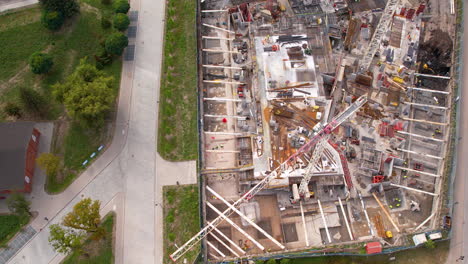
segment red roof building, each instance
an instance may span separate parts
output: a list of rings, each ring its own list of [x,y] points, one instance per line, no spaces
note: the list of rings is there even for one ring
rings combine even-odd
[[[34,123],[30,122],[9,122],[5,123],[0,123],[0,167],[2,170],[0,174],[0,199],[6,198],[6,194],[13,192],[21,192],[30,193],[32,189],[32,183],[34,175],[35,163],[39,145],[40,132],[34,127]]]
[[[369,242],[368,244],[367,242],[365,249],[366,247],[366,253],[369,254],[381,253],[382,251],[382,247],[380,243],[378,242]]]

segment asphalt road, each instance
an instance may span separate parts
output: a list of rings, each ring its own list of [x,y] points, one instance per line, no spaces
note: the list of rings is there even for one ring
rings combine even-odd
[[[446,263],[448,264],[459,263],[468,263],[468,242],[466,239],[468,236],[468,228],[466,224],[468,213],[468,187],[466,184],[466,178],[468,174],[468,162],[466,161],[468,157],[468,136],[465,135],[468,130],[468,66],[464,64],[462,72],[461,95],[459,102],[460,108],[458,150],[456,174],[454,186],[454,206],[452,220],[452,237],[450,247],[449,257]],[[468,64],[468,35],[465,31],[462,39],[463,51],[463,62]],[[468,12],[464,11],[464,28],[468,28]],[[464,0],[464,6],[468,8],[468,0]],[[465,260],[460,260],[460,256],[465,256]]]

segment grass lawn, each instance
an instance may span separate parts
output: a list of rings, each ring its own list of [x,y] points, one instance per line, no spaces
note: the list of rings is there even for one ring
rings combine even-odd
[[[105,228],[106,234],[104,238],[97,240],[87,239],[83,246],[83,250],[85,253],[81,254],[78,252],[73,252],[61,263],[66,264],[114,264],[113,243],[113,234],[114,220],[115,216],[112,212],[104,217],[104,219],[101,225]]]
[[[196,1],[190,0],[180,0],[178,1],[167,1],[166,21],[164,53],[164,59],[161,80],[158,137],[158,151],[163,158],[172,161],[192,160],[197,158],[197,144],[198,140],[197,131],[197,69],[196,50],[197,46],[196,37]]]
[[[163,188],[164,202],[163,208],[164,214],[164,235],[163,239],[164,243],[164,259],[163,263],[172,263],[168,256],[176,250],[175,244],[181,246],[183,244],[200,230],[199,219],[199,210],[198,187],[197,185],[183,185],[179,186],[167,186]],[[199,253],[199,246],[196,246],[187,253],[176,263],[183,263],[183,259],[186,258],[188,263],[193,263]]]
[[[68,75],[72,73],[79,60],[85,57],[92,63],[94,55],[100,47],[102,41],[114,29],[102,29],[99,17],[102,13],[99,9],[87,6],[83,2],[80,15],[67,21],[60,31],[53,33],[44,28],[40,21],[41,10],[38,6],[11,13],[0,15],[0,44],[4,52],[0,52],[0,104],[0,108],[7,102],[19,102],[19,87],[25,86],[34,88],[46,98],[47,104],[45,108],[49,111],[45,119],[52,120],[59,120],[63,127],[56,130],[53,147],[53,152],[62,157],[65,168],[65,174],[56,179],[48,179],[47,190],[52,193],[64,190],[80,172],[83,168],[81,164],[101,145],[105,145],[109,142],[111,137],[108,130],[111,126],[106,126],[99,130],[84,128],[77,124],[73,124],[66,115],[64,107],[53,99],[51,95],[51,85],[64,80]],[[28,58],[35,51],[45,51],[53,56],[54,65],[51,71],[47,74],[40,76],[31,73],[28,66]],[[120,58],[115,58],[111,65],[106,66],[103,70],[106,74],[114,77],[115,94],[117,95],[119,90],[122,62]],[[94,3],[100,4],[100,0],[82,0],[90,5]],[[31,120],[38,120],[35,116],[24,115],[22,119]],[[111,6],[101,6],[103,12],[111,12]],[[0,120],[7,120],[7,116],[0,110]],[[108,120],[111,124],[113,117],[112,112]]]
[[[6,246],[9,240],[29,221],[29,219],[25,219],[22,223],[21,220],[18,216],[12,215],[0,215],[0,247],[2,247]]]

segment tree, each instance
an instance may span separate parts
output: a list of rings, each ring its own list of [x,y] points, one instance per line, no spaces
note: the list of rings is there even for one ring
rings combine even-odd
[[[115,28],[120,31],[125,31],[128,27],[130,25],[130,21],[128,16],[126,14],[118,13],[114,16],[113,21],[114,28]]]
[[[435,242],[432,240],[430,239],[428,240],[424,243],[426,248],[430,249],[434,249],[436,246]]]
[[[37,163],[41,169],[45,171],[48,176],[55,176],[59,170],[60,166],[60,158],[57,156],[51,153],[42,153],[36,160]]]
[[[8,197],[6,202],[9,209],[11,213],[21,218],[22,221],[28,219],[31,214],[30,213],[30,202],[25,199],[24,195],[14,192],[16,193],[13,193]]]
[[[59,102],[63,102],[70,116],[74,119],[87,125],[96,127],[102,125],[105,115],[110,110],[115,99],[115,95],[112,86],[114,78],[105,76],[103,72],[99,70],[93,65],[89,64],[83,59],[73,73],[69,76],[63,84],[58,83],[53,86],[53,94]]]
[[[74,250],[81,248],[82,243],[84,236],[84,232],[78,231],[71,229],[65,229],[60,226],[56,224],[50,225],[50,231],[49,242],[54,248],[58,252],[63,254],[67,254]]]
[[[15,103],[11,102],[7,102],[3,109],[4,112],[9,116],[11,116],[19,118],[21,117],[21,108]]]
[[[57,30],[62,26],[64,22],[64,18],[62,14],[60,12],[56,11],[43,11],[42,15],[42,19],[41,19],[44,26],[48,29],[52,31],[56,31]]]
[[[41,5],[45,12],[46,11],[55,11],[60,13],[66,18],[72,17],[75,14],[79,12],[79,5],[77,1],[75,0],[39,0]]]
[[[72,211],[65,216],[63,220],[63,225],[69,227],[90,232],[95,232],[99,231],[99,226],[101,219],[99,211],[100,207],[100,201],[96,200],[94,201],[89,198],[85,198],[79,202],[74,206]]]
[[[280,264],[291,264],[292,263],[290,259],[282,259],[280,262]]]
[[[129,11],[130,7],[130,6],[127,0],[117,0],[113,2],[114,11],[117,13],[121,13],[125,14]]]
[[[270,259],[266,261],[265,264],[276,264],[276,260],[274,259]]]
[[[110,0],[101,0],[101,4],[106,5],[110,5],[112,1]]]
[[[41,74],[49,72],[53,65],[53,61],[51,55],[45,53],[35,52],[30,56],[29,60],[29,64],[32,72],[36,74]]]
[[[36,91],[30,88],[23,87],[19,87],[19,96],[21,103],[22,103],[25,110],[30,113],[36,113],[40,115],[41,116],[45,115],[46,112],[45,107],[45,101],[41,94],[40,94]]]
[[[117,55],[120,56],[123,52],[123,51],[128,44],[128,37],[123,34],[123,33],[119,32],[115,32],[115,33],[110,34],[105,41],[105,47],[106,51],[113,55]]]

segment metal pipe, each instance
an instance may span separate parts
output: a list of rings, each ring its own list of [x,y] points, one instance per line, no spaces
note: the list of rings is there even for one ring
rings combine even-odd
[[[224,258],[227,256],[224,254],[218,249],[210,242],[208,240],[206,241],[209,246],[213,248],[216,252]]]
[[[432,108],[439,109],[447,110],[449,108],[445,107],[437,106],[433,105],[423,104],[408,102],[403,102],[406,104],[413,105],[417,106],[426,107]]]
[[[201,25],[208,27],[222,31],[229,33],[236,34],[234,33],[236,32],[232,31],[222,28],[218,27],[204,23]]]
[[[435,214],[436,213],[432,213],[428,218],[424,220],[421,224],[414,229],[414,231],[416,231],[426,224]]]
[[[217,228],[214,226],[209,222],[207,222],[207,224],[213,227],[214,231],[216,231],[219,235],[225,239],[232,245],[240,252],[241,252],[244,256],[246,252],[239,247],[235,242],[230,239],[225,235]]]
[[[415,170],[409,168],[397,166],[394,166],[394,168],[410,171],[415,172],[426,175],[436,177],[440,177],[440,175],[433,174],[421,171]]]
[[[373,196],[381,208],[384,212],[387,217],[390,221],[397,231],[398,232],[400,232],[400,230],[396,224],[393,220],[390,214],[386,209],[378,198],[375,193],[372,193]]]
[[[330,235],[326,221],[323,211],[320,200],[317,200],[321,214],[322,219],[324,223],[324,225],[326,232],[329,243],[332,243]]]
[[[402,133],[400,134],[408,135],[412,136],[426,139],[439,142],[445,142],[445,140],[437,139],[431,137],[423,136],[418,134],[410,133],[403,131],[397,131],[397,133]]]
[[[239,99],[223,98],[215,97],[211,97],[213,98],[203,98],[204,101],[229,101],[240,102],[243,100]]]
[[[225,38],[221,37],[209,36],[202,36],[203,39],[209,39],[220,40],[224,40],[231,41],[235,39],[233,38]]]
[[[304,232],[305,236],[306,246],[309,247],[308,233],[305,220],[303,208],[302,203],[302,201],[300,201],[301,216],[303,224]]]
[[[206,204],[221,217],[225,220],[235,228],[242,234],[248,238],[250,240],[259,248],[263,251],[265,248],[251,236],[231,220],[227,217],[213,205],[207,201],[206,200]]]
[[[426,123],[431,124],[444,126],[448,124],[446,123],[435,122],[431,121],[423,120],[408,118],[404,118],[404,117],[401,119],[405,120],[417,122]]]
[[[206,186],[206,189],[214,195],[220,200],[224,203],[240,216],[245,220],[252,226],[255,228],[279,247],[282,249],[286,248],[285,247],[259,226],[240,211],[227,201],[220,195],[211,188],[208,186]]]
[[[354,241],[354,238],[351,231],[348,221],[347,216],[344,209],[342,202],[340,197],[338,197],[338,200],[342,211],[343,217],[344,215],[346,225],[349,235],[352,241],[353,239]]]
[[[397,148],[397,150],[404,152],[418,155],[423,156],[430,158],[438,159],[439,160],[443,160],[443,157],[440,157],[432,155],[422,153],[409,150],[401,149],[402,148]]]
[[[216,68],[227,69],[238,70],[242,70],[242,68],[240,67],[227,66],[219,65],[202,65],[203,67],[208,68]]]
[[[239,85],[244,84],[246,83],[238,82],[231,82],[227,81],[215,80],[203,80],[203,82],[208,83],[223,84],[235,84]]]
[[[240,255],[223,242],[223,241],[211,232],[210,235],[213,237],[221,244],[226,248],[232,253],[236,256],[239,257],[240,257]]]
[[[371,235],[374,236],[374,232],[372,228],[370,220],[366,209],[365,206],[362,196],[359,192],[358,194],[361,202],[361,205],[363,209],[368,225],[368,226],[370,230]]]
[[[401,185],[391,183],[390,185],[393,186],[398,187],[412,191],[418,192],[434,196],[438,196],[438,194],[428,192],[413,188]]]
[[[451,77],[445,76],[433,75],[427,74],[415,73],[416,76],[420,76],[433,78],[444,79],[449,79],[447,80],[451,79]]]

